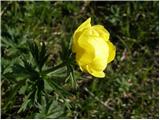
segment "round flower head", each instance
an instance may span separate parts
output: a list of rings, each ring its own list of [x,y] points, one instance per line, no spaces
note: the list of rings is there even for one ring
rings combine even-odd
[[[111,62],[115,57],[115,53],[116,49],[114,45],[109,41],[109,37],[110,35],[108,31],[101,25],[97,25],[91,26],[91,18],[89,18],[79,26],[74,33],[73,38],[72,50],[76,55],[76,61],[82,71],[87,72],[92,75],[100,78],[105,77],[105,73],[103,72],[107,66],[107,64]]]

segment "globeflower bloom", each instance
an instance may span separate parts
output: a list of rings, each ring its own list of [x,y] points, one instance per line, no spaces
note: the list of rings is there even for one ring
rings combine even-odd
[[[115,57],[116,47],[111,43],[109,39],[110,35],[108,31],[101,25],[96,25],[92,26],[91,23],[91,18],[89,18],[79,26],[76,30],[73,35],[72,52],[76,54],[76,61],[78,64],[81,70],[82,71],[87,72],[92,75],[96,77],[101,78],[105,77],[105,73],[103,72],[107,66],[107,64],[111,62]]]

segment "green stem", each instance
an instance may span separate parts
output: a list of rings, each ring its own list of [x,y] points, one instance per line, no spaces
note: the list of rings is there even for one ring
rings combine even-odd
[[[56,70],[65,66],[67,64],[64,63],[62,63],[58,65],[50,68],[41,72],[43,73],[41,74],[45,75]]]

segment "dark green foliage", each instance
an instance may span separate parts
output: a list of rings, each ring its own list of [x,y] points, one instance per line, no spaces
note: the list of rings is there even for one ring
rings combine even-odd
[[[34,58],[35,62],[37,65],[39,69],[39,71],[41,71],[44,64],[48,58],[49,56],[49,54],[46,54],[47,50],[46,52],[46,47],[43,41],[42,44],[41,50],[39,50],[38,45],[37,47],[36,43],[28,42],[29,47],[33,58]]]
[[[158,90],[159,86],[158,65],[158,58],[159,22],[158,9],[159,5],[158,1],[132,1],[128,2],[124,1],[87,1],[83,2],[79,1],[70,1],[66,2],[60,1],[41,1],[37,2],[31,1],[7,2],[3,1],[1,4],[1,75],[1,94],[2,98],[1,103],[2,118],[89,118],[124,118],[146,118],[153,119],[159,117],[159,95]],[[71,51],[72,37],[74,31],[88,17],[92,17],[92,24],[102,24],[110,33],[110,39],[116,46],[116,59],[110,64],[108,64],[106,71],[106,77],[102,79],[95,78],[86,73],[81,72],[75,61],[74,55]]]
[[[63,114],[64,110],[63,106],[58,105],[58,102],[50,98],[51,99],[47,98],[49,99],[45,98],[42,98],[42,103],[40,104],[38,104],[39,111],[40,112],[35,114],[35,118],[41,119],[45,119],[43,118],[48,119],[53,119],[58,118]]]

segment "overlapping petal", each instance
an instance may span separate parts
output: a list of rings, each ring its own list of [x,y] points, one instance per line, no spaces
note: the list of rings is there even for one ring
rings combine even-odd
[[[110,36],[109,32],[101,25],[95,25],[91,27],[93,28],[92,29],[96,30],[98,32],[99,36],[100,37],[101,37],[106,41],[108,41]]]
[[[114,60],[116,53],[116,47],[109,41],[107,42],[109,49],[109,56],[107,62],[108,63],[109,63]]]
[[[78,27],[74,33],[73,38],[73,44],[72,51],[75,52],[77,52],[75,51],[79,48],[77,48],[78,46],[77,41],[82,33],[83,33],[83,29],[84,30],[91,27],[91,23],[89,22],[91,22],[91,18],[88,18],[87,20]]]

